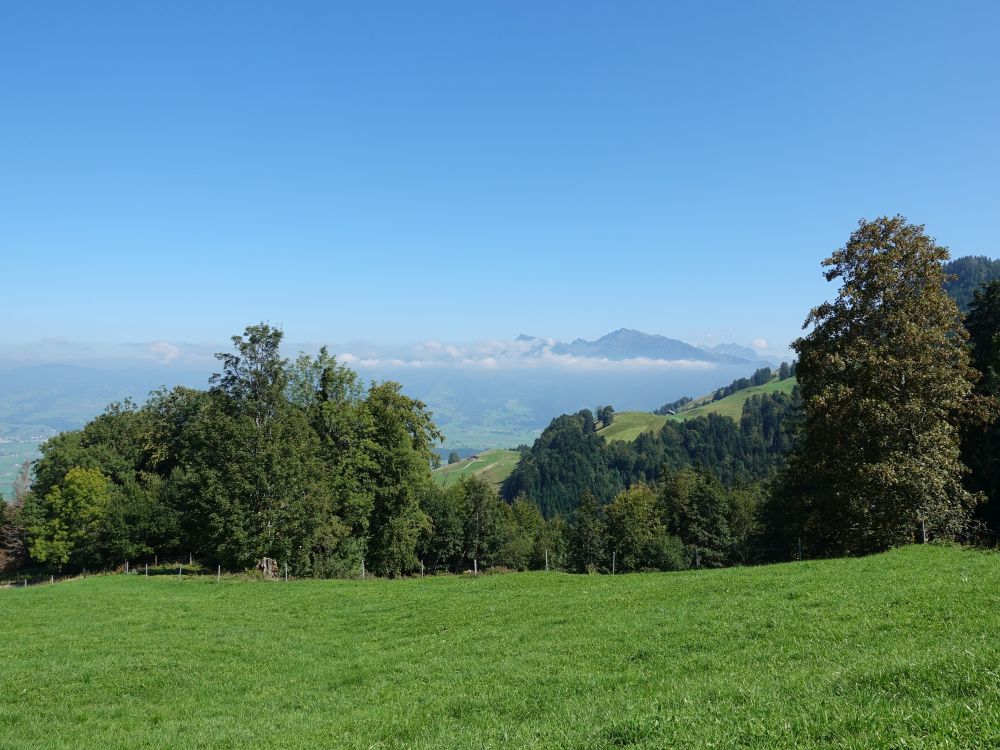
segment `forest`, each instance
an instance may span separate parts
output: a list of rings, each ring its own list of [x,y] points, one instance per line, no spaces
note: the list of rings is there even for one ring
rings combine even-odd
[[[431,481],[441,435],[424,403],[405,396],[398,382],[365,382],[324,349],[289,360],[280,355],[283,332],[264,323],[232,338],[233,350],[217,354],[219,371],[204,389],[157,390],[143,405],[115,403],[83,429],[49,439],[0,522],[0,568],[30,567],[62,572],[111,568],[124,562],[185,554],[232,571],[251,570],[264,557],[279,560],[296,576],[401,576],[423,571],[559,569],[580,572],[671,570],[872,552],[927,539],[990,541],[1000,530],[1000,474],[995,457],[1000,438],[1000,281],[958,283],[949,273],[947,250],[899,216],[861,222],[846,244],[823,263],[827,280],[841,283],[839,296],[811,310],[804,335],[792,344],[798,360],[776,374],[799,379],[794,394],[765,393],[746,400],[739,421],[714,414],[676,422],[631,441],[605,441],[596,426],[615,419],[611,406],[555,417],[498,490],[475,476],[443,489]],[[716,399],[771,379],[775,373],[767,367],[714,393]],[[974,279],[988,271],[974,258],[966,264]],[[969,296],[964,314],[949,290]]]

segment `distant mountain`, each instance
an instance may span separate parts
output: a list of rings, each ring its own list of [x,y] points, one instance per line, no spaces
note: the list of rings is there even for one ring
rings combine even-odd
[[[944,265],[945,272],[957,278],[945,283],[945,289],[956,301],[961,311],[966,313],[973,299],[974,293],[982,285],[991,281],[1000,279],[1000,260],[991,259],[985,256],[964,256],[950,261]]]
[[[553,346],[551,351],[555,354],[570,355],[619,361],[640,358],[671,361],[682,360],[734,364],[755,362],[758,358],[752,350],[746,349],[750,356],[741,356],[725,351],[708,350],[660,335],[647,334],[633,329],[622,328],[590,342],[579,338],[568,344],[558,343]]]
[[[751,348],[733,343],[722,343],[709,347],[700,347],[706,352],[734,357],[743,361],[752,362],[756,362],[762,360],[757,351]]]

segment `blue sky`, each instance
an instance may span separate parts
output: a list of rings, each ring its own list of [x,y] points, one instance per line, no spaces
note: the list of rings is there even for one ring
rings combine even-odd
[[[809,307],[833,293],[820,276],[819,261],[847,239],[859,217],[900,212],[921,223],[956,254],[1000,255],[1000,3],[344,3],[240,2],[5,3],[0,6],[0,230],[2,344],[53,338],[95,342],[220,342],[259,319],[281,324],[293,341],[463,341],[528,333],[559,338],[592,337],[625,326],[702,343],[764,339],[776,350],[797,334]]]

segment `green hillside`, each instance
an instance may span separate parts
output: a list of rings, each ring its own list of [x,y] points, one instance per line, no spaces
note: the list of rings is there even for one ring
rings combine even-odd
[[[718,401],[711,401],[711,394],[695,400],[681,408],[676,417],[687,420],[712,413],[730,417],[737,420],[741,417],[744,403],[754,395],[780,392],[790,394],[797,384],[795,376],[782,380],[774,379],[760,386],[754,386],[738,391]]]
[[[456,482],[467,476],[479,476],[494,485],[500,485],[513,470],[521,455],[517,451],[494,449],[483,452],[476,457],[463,460],[454,464],[443,466],[431,473],[435,480],[442,486],[447,486]]]
[[[741,417],[744,403],[751,397],[758,394],[780,392],[790,394],[797,383],[795,377],[779,381],[776,377],[766,384],[745,389],[717,401],[712,401],[712,394],[707,395],[693,401],[681,408],[676,415],[662,416],[647,412],[623,412],[615,415],[615,419],[610,427],[598,430],[598,434],[604,436],[607,441],[621,440],[626,441],[633,441],[643,432],[655,432],[661,429],[666,422],[672,419],[687,420],[713,413],[730,417],[737,420]]]
[[[154,748],[493,748],[983,748],[1000,746],[1000,645],[994,636],[1000,612],[1000,555],[928,545],[872,557],[686,573],[589,576],[542,573],[398,580],[273,582],[110,576],[0,592],[5,634],[0,643],[0,748],[67,750]]]
[[[642,432],[654,432],[660,430],[670,417],[658,415],[646,412],[623,412],[615,415],[615,419],[609,427],[598,430],[598,434],[610,441],[620,440],[625,441],[634,441]]]

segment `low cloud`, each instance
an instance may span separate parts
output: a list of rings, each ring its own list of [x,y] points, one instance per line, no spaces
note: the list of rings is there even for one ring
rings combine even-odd
[[[662,359],[641,356],[619,359],[558,352],[558,342],[550,338],[525,338],[514,340],[490,339],[467,343],[445,343],[434,340],[403,346],[385,346],[356,341],[328,345],[328,350],[349,367],[365,370],[410,370],[525,371],[549,369],[582,372],[620,372],[639,371],[686,372],[711,371],[727,364],[697,358],[679,359]],[[114,344],[92,344],[70,341],[61,336],[31,343],[0,345],[0,366],[44,364],[77,364],[96,367],[119,366],[130,364],[173,368],[179,370],[212,371],[218,367],[214,352],[230,350],[227,344],[193,344],[160,340]],[[283,348],[284,355],[292,360],[299,351],[314,353],[320,348],[318,343],[288,342]],[[768,342],[761,337],[750,342],[755,351],[762,352],[768,348]]]
[[[607,358],[555,353],[551,350],[557,342],[550,339],[535,339],[527,341],[513,341],[493,339],[464,345],[444,345],[437,342],[426,342],[407,348],[379,352],[368,346],[364,353],[348,350],[338,351],[337,356],[343,363],[356,368],[464,369],[469,370],[525,370],[551,368],[579,371],[624,371],[647,370],[682,371],[712,370],[718,365],[712,362],[684,359],[670,360],[641,357],[613,360]]]
[[[177,346],[164,341],[152,343],[148,345],[147,349],[153,358],[165,364],[167,364],[177,359],[181,354],[181,349]]]

